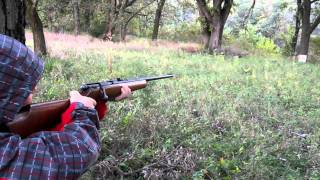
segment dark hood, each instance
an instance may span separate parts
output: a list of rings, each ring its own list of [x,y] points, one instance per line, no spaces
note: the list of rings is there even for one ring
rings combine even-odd
[[[25,101],[36,85],[39,80],[44,69],[43,61],[28,48],[24,45],[16,40],[10,37],[0,34],[0,124],[9,122],[13,120],[16,115],[23,105]]]

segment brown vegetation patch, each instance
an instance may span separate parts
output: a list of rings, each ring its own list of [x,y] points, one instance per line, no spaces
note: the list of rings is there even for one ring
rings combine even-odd
[[[222,48],[221,49],[216,51],[216,53],[227,56],[235,57],[239,57],[239,58],[247,56],[249,53],[247,51],[243,50],[240,48],[236,46],[231,46]]]
[[[128,163],[130,159],[134,159],[134,155],[132,154],[127,157],[117,159],[113,157],[112,158],[108,158],[98,164],[93,168],[96,175],[95,179],[117,179],[126,177],[129,178],[135,178],[143,176],[145,180],[146,179],[151,179],[155,180],[160,179],[180,179],[186,176],[191,176],[195,170],[197,161],[200,159],[191,149],[179,147],[169,152],[164,151],[155,156],[151,163],[145,165],[141,168],[127,172],[121,169],[121,164]]]
[[[184,46],[186,47],[181,47],[180,50],[181,50],[188,53],[198,53],[202,50],[198,47],[192,46]]]

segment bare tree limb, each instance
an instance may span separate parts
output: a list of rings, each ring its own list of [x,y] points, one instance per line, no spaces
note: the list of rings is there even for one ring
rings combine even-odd
[[[128,14],[133,14],[137,12],[133,12],[131,11],[125,10],[124,12]],[[149,15],[147,14],[137,13],[139,14],[135,14],[139,16],[144,16],[144,17]]]
[[[127,23],[131,21],[134,17],[138,15],[141,11],[149,6],[155,2],[156,1],[152,1],[150,2],[146,5],[137,10],[136,12],[131,15],[132,16],[127,19]]]
[[[221,12],[223,20],[224,24],[225,23],[229,15],[233,2],[233,0],[226,0]]]
[[[212,23],[212,17],[209,11],[208,10],[207,5],[205,1],[206,0],[196,0],[198,5],[199,10],[200,10],[207,20],[208,21],[211,23]]]
[[[317,27],[320,23],[320,15],[318,15],[318,16],[315,20],[311,25],[310,29],[310,33],[312,33]]]
[[[242,26],[243,28],[245,26],[247,21],[251,15],[255,6],[256,2],[256,0],[253,0],[251,7],[250,7],[248,12],[245,17],[243,21]]]

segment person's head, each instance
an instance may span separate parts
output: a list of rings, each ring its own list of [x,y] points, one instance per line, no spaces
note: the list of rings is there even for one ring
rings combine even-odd
[[[32,100],[32,93],[44,70],[44,65],[43,61],[28,48],[24,45],[16,40],[7,36],[0,34],[0,124],[8,122],[14,120],[15,116],[23,105],[30,102],[26,102]]]

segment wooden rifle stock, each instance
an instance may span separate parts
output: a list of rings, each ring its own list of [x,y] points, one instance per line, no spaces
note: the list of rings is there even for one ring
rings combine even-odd
[[[14,120],[6,124],[6,125],[10,131],[15,134],[18,134],[22,137],[26,137],[34,133],[45,130],[49,130],[55,127],[61,120],[61,116],[66,110],[70,104],[69,98],[65,100],[60,100],[48,102],[40,103],[35,103],[23,108],[16,116]],[[129,80],[122,80],[120,79],[101,82],[97,83],[93,83],[85,84],[80,87],[80,93],[84,96],[91,97],[97,101],[101,101],[105,102],[110,101],[114,101],[116,97],[121,94],[121,89],[123,85],[127,85],[132,91],[138,90],[146,87],[148,81],[150,81],[174,77],[174,75],[164,75],[162,76],[150,77],[133,79]]]
[[[66,111],[70,104],[69,98],[65,100],[60,100],[48,102],[31,104],[30,106],[24,108],[20,113],[16,115],[15,120],[6,124],[11,133],[18,134],[22,137],[26,137],[34,133],[39,131],[48,130],[56,126],[61,120],[61,114]],[[97,101],[114,101],[116,97],[120,95],[121,91],[122,85],[127,85],[133,91],[140,89],[145,88],[147,84],[147,80],[139,80],[137,81],[125,82],[117,81],[121,83],[118,83],[104,86],[102,83],[97,83],[87,84],[80,92],[82,95],[93,98]]]

